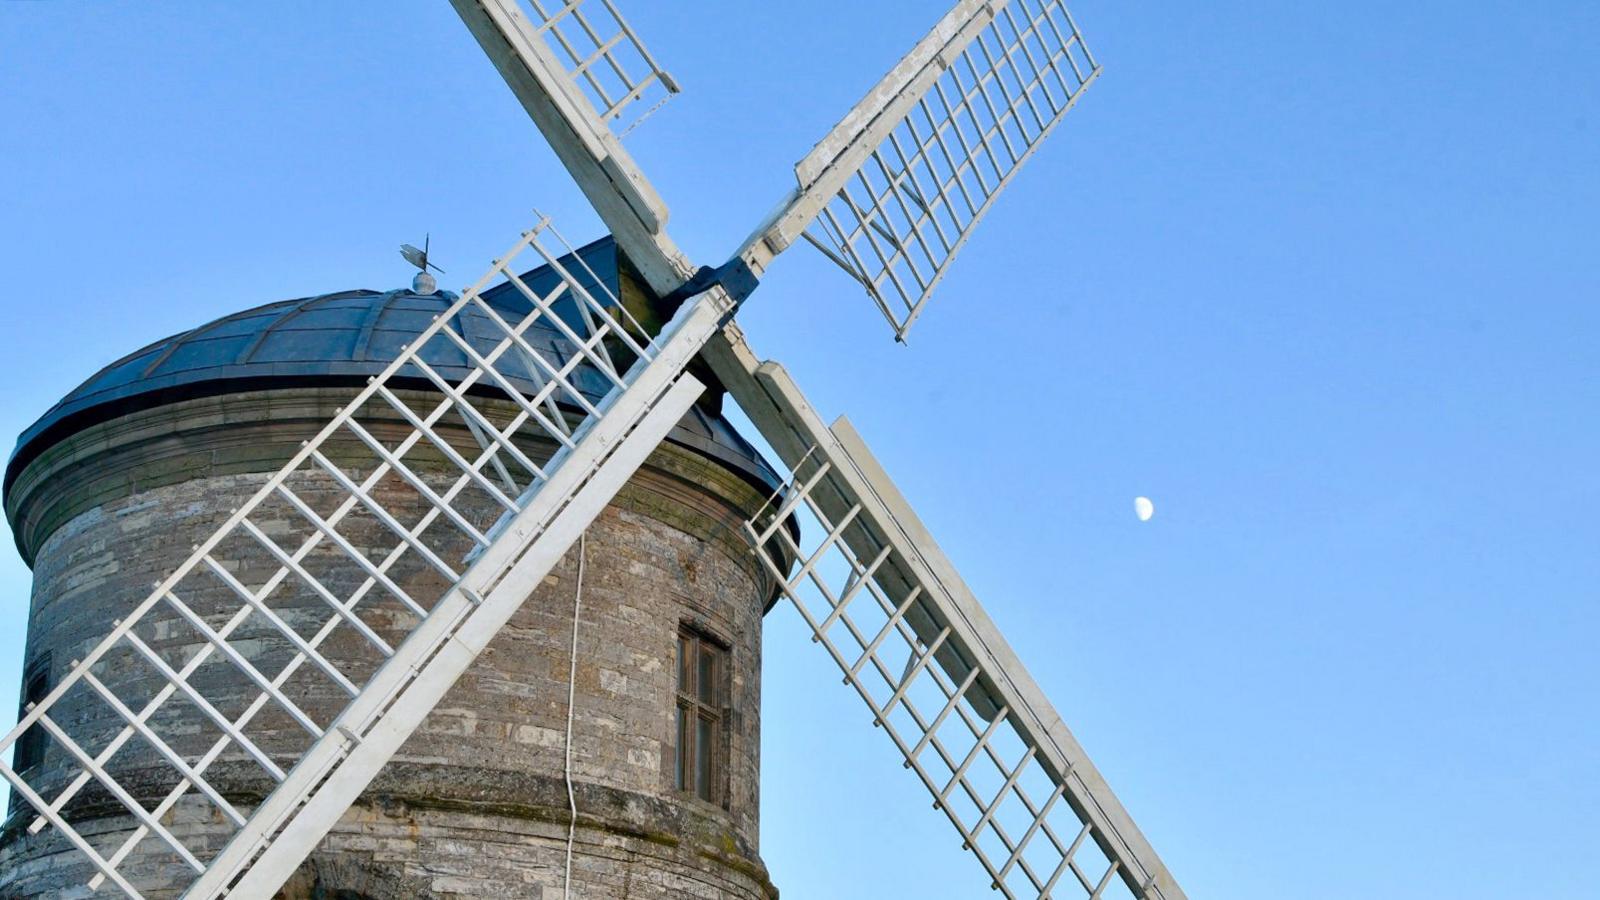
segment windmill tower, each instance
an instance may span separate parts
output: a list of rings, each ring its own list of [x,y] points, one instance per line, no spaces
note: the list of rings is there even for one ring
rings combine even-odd
[[[652,878],[665,890],[747,897],[771,895],[756,846],[761,616],[776,597],[774,581],[738,534],[780,482],[775,472],[715,409],[715,395],[685,413],[586,532],[584,550],[573,549],[432,714],[363,800],[289,880],[287,895],[393,898],[522,894],[563,881],[570,806],[566,788],[567,711],[571,709],[574,797],[583,815],[574,836],[574,886],[580,896],[648,896]],[[337,292],[246,309],[135,351],[84,382],[22,436],[7,475],[7,512],[35,579],[27,652],[27,701],[43,698],[78,653],[204,539],[434,317],[450,308],[454,295],[401,290]],[[0,896],[55,896],[94,877],[89,861],[45,829],[27,833],[32,811],[17,803],[0,854]],[[137,733],[104,767],[153,810],[172,786],[161,756]],[[102,786],[89,781],[64,808],[80,831],[125,841],[135,829]],[[103,752],[122,720],[95,696],[69,695],[55,715],[94,756]],[[274,775],[223,757],[202,777],[235,811],[266,796]],[[18,747],[15,768],[37,788],[64,788],[78,772],[37,730]],[[561,259],[595,293],[632,293],[609,238]],[[204,638],[170,611],[133,633],[167,664],[182,669]],[[182,862],[147,838],[119,868],[148,889],[185,882]],[[148,701],[165,683],[149,664],[127,658],[96,670],[124,703]],[[310,638],[326,623],[328,607],[311,592],[285,584],[270,609]],[[674,714],[683,687],[695,688],[688,706],[716,714],[700,757],[677,753]],[[267,547],[236,543],[213,553],[230,578],[254,584],[279,568]],[[392,648],[409,614],[375,587],[362,601],[360,623]],[[162,822],[191,848],[228,836],[231,821],[181,807]],[[318,649],[341,673],[373,667],[376,644],[352,634],[329,634]],[[255,743],[283,770],[301,729],[283,718],[246,724]],[[428,512],[422,494],[392,476],[367,492],[409,525]],[[445,495],[453,470],[445,447],[416,446],[403,454],[408,468]],[[303,673],[282,688],[310,718],[330,717],[342,695],[320,693],[320,676]],[[236,715],[250,699],[202,663],[189,678],[216,708]],[[391,447],[410,426],[399,408],[368,403],[357,427]],[[455,454],[483,453],[475,420],[448,413],[430,428]],[[394,543],[374,518],[352,509],[335,526],[353,546],[386,550]],[[374,452],[354,433],[323,443],[325,457],[370,478]],[[448,398],[424,376],[392,381],[394,397],[414,409],[431,409]],[[500,510],[482,484],[454,495],[451,507],[469,521],[491,523]],[[711,665],[703,704],[698,683],[680,685],[674,661],[680,638]],[[193,581],[184,602],[208,615],[232,597],[226,583]],[[494,353],[489,313],[463,310],[456,321],[479,353]],[[463,353],[427,352],[424,364],[457,385],[471,369]],[[526,317],[528,305],[509,284],[481,295],[498,316]],[[313,473],[290,483],[295,495],[320,508],[338,485]],[[521,410],[503,398],[478,391],[470,402],[491,421],[506,423]],[[398,558],[385,576],[413,595],[430,574]],[[526,395],[537,394],[537,372],[510,360],[496,368]],[[607,392],[599,371],[580,367],[569,380],[594,402]],[[298,565],[335,589],[334,558],[312,551]],[[228,638],[240,647],[271,640],[273,634],[246,620]],[[562,342],[559,330],[535,321],[522,336],[538,348]],[[548,264],[519,276],[544,291],[560,279]],[[192,761],[210,748],[171,735],[164,740]],[[548,458],[555,448],[529,441],[517,446],[530,460]],[[170,735],[182,722],[157,715],[148,727]],[[281,644],[256,665],[280,662],[293,648]],[[281,534],[262,508],[263,532]]]
[[[282,453],[245,471],[203,467],[177,487],[210,493],[195,506],[166,506],[116,559],[160,562],[94,616],[40,624],[29,645],[52,656],[18,725],[0,741],[17,755],[0,772],[21,799],[6,836],[16,885],[51,868],[133,896],[268,897],[281,890],[380,896],[483,895],[568,889],[581,896],[761,896],[771,892],[757,855],[755,730],[760,612],[771,595],[789,598],[982,868],[986,883],[1008,896],[1180,898],[1185,895],[848,421],[824,424],[780,365],[757,357],[733,318],[779,253],[804,240],[858,280],[902,340],[977,222],[1099,72],[1065,7],[1054,0],[961,0],[796,167],[797,188],[724,264],[695,268],[669,238],[666,207],[612,129],[674,84],[611,2],[451,1],[613,235],[611,264],[570,248],[543,219],[460,295],[414,294],[365,305],[343,328],[358,345],[390,311],[404,311],[400,338],[376,356],[336,355],[308,379],[335,394],[262,426]],[[97,544],[96,520],[47,501],[76,482],[59,463],[85,419],[64,410],[23,443],[33,454],[16,474],[46,500],[7,503],[43,522],[25,553],[60,552],[65,567]],[[223,319],[104,372],[82,390],[159,374],[238,330],[262,349],[270,337]],[[535,779],[561,773],[566,815],[548,791],[521,807],[498,783],[450,784],[454,772],[507,765]],[[776,479],[715,423],[722,390],[752,419],[786,470]],[[183,410],[159,432],[205,422],[208,436],[258,450],[227,412]],[[628,706],[596,721],[627,754],[578,758],[584,713]],[[584,659],[585,600],[602,605],[617,645]],[[681,483],[677,495],[628,520],[626,507],[663,470]],[[116,458],[138,488],[172,469]],[[629,523],[657,538],[628,566]],[[483,832],[520,834],[497,849],[462,840]],[[685,442],[683,422],[699,420],[714,439]],[[420,798],[443,792],[447,809],[416,815]],[[713,540],[700,517],[738,519]],[[663,592],[663,577],[697,582],[705,587]],[[258,323],[268,336],[319,328]],[[649,570],[671,544],[690,555]],[[70,577],[43,594],[59,611]],[[526,734],[526,756],[495,751]],[[669,594],[642,611],[625,598]],[[194,508],[195,528],[169,525]]]

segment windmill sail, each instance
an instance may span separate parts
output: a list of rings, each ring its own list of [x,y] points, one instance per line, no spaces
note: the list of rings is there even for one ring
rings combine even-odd
[[[731,321],[708,340],[702,353],[718,378],[793,472],[786,492],[748,530],[794,603],[986,870],[993,885],[1008,897],[1084,895],[1179,900],[1185,896],[1002,637],[848,424],[826,428],[779,366],[759,362]],[[1057,0],[962,0],[796,168],[798,189],[733,257],[755,274],[801,237],[810,240],[862,282],[902,339],[983,214],[1100,71],[1064,5]],[[554,69],[553,55],[498,9],[506,0],[452,0],[626,252],[659,295],[682,287],[690,270],[665,232],[665,206],[639,217],[631,190],[648,183],[626,155],[573,138],[604,131],[593,112],[570,100],[571,81],[534,75]],[[809,521],[800,545],[782,524],[797,515]],[[780,561],[802,560],[793,574]]]
[[[547,15],[544,9],[558,6],[558,0],[533,1],[531,17],[516,0],[450,0],[461,17],[626,254],[658,296],[674,292],[694,271],[665,232],[668,208],[607,124],[642,97],[650,84],[663,84],[675,92],[677,87],[659,66],[610,0],[567,0]],[[615,68],[625,73],[626,90],[596,91],[595,84]],[[631,68],[625,48],[634,48],[640,69]]]
[[[862,284],[902,340],[979,220],[1100,72],[1066,6],[1058,0],[962,0],[796,167],[798,187],[790,201],[740,251],[755,271],[798,240],[807,239]]]
[[[781,366],[758,362],[737,339],[719,369],[742,363],[764,399],[746,407],[791,470],[789,481],[745,527],[789,599],[887,734],[983,867],[993,886],[1008,897],[1129,896],[1146,900],[1182,900],[1184,893],[936,543],[846,420],[826,428]]]
[[[612,130],[657,92],[677,89],[610,0],[450,0],[654,293],[686,299],[657,337],[648,340],[613,298],[594,298],[541,244],[545,223],[528,234],[122,621],[0,740],[0,754],[39,727],[78,765],[77,776],[42,793],[1,763],[0,773],[39,814],[30,829],[54,828],[95,864],[96,880],[140,896],[121,866],[143,841],[155,842],[196,874],[185,897],[268,896],[278,889],[703,389],[684,367],[700,353],[792,471],[788,491],[747,528],[789,596],[1006,897],[1129,894],[1142,900],[1182,900],[1181,890],[848,423],[825,427],[780,367],[756,361],[730,317],[752,282],[731,293],[719,280],[731,265],[702,280],[666,233],[667,208]],[[1100,71],[1058,0],[963,0],[797,167],[797,193],[731,260],[756,273],[799,238],[817,244],[865,285],[902,338],[988,206]],[[166,759],[174,787],[154,809],[145,809],[105,763],[136,737]],[[65,806],[92,782],[140,822],[131,836],[78,834],[66,819]],[[221,757],[257,767],[278,786],[247,816],[206,781],[206,771]],[[198,797],[237,829],[221,850],[191,847],[163,823],[169,810]],[[272,611],[277,590],[311,590],[327,607],[327,618],[309,638]],[[288,767],[251,738],[257,715],[294,722],[305,734]],[[115,735],[79,736],[53,714],[79,703],[103,703],[124,723]],[[153,619],[190,626],[203,647],[188,659],[167,659],[149,637]],[[538,294],[512,274],[511,259],[531,248],[562,273],[552,293]],[[509,323],[478,294],[504,275],[528,298],[527,318]],[[193,673],[220,670],[256,698],[241,711],[221,709]],[[176,751],[155,725],[176,707],[180,724],[216,737],[198,758]],[[339,523],[359,516],[389,531],[393,547],[375,557],[342,537]],[[392,406],[412,427],[397,442],[368,432],[358,418],[364,404]],[[408,450],[432,445],[454,465],[449,485],[423,478],[405,464]],[[291,697],[305,683],[349,698],[329,720],[309,716]],[[119,668],[152,668],[164,683],[154,696],[122,696],[109,673]],[[243,578],[228,565],[234,545],[271,555],[278,567],[264,582]],[[426,378],[444,398],[429,410],[412,408],[389,384],[393,377]],[[317,649],[334,633],[369,649],[369,666],[343,669]],[[480,443],[476,456],[448,445],[432,428],[446,413],[462,416]],[[454,323],[472,305],[496,324],[495,346],[486,354]],[[380,602],[410,625],[392,645],[363,622],[361,610]],[[521,411],[501,422],[472,406],[473,385],[506,393]],[[430,595],[402,589],[389,572],[398,560],[434,571]],[[376,496],[380,482],[428,510],[416,522],[399,519]],[[541,317],[569,339],[554,353],[533,348],[521,335]],[[577,366],[593,367],[611,382],[597,403],[572,386]],[[537,376],[539,391],[528,397],[500,370],[508,353]],[[467,376],[448,378],[429,363],[431,346],[468,358]],[[229,639],[248,621],[272,637],[249,650]],[[502,512],[492,523],[465,516],[464,494]],[[357,466],[324,451],[334,438],[366,455]],[[197,610],[185,598],[229,596],[224,608]],[[273,666],[255,651],[268,643],[289,649]],[[308,478],[322,485],[322,504],[296,492]],[[569,297],[577,305],[578,323],[552,311]],[[795,516],[811,521],[796,540],[782,524]],[[535,460],[523,448],[528,440],[557,448]],[[804,560],[793,574],[779,560]]]
[[[669,73],[661,67],[612,0],[524,0],[519,8],[530,14],[535,34],[540,36],[596,115],[614,128],[629,118],[636,122],[649,112],[636,113],[642,103],[658,105],[680,89]]]
[[[1,754],[37,725],[76,766],[77,775],[45,796],[3,763],[0,773],[39,814],[32,830],[53,827],[99,870],[91,888],[108,880],[131,897],[141,893],[121,866],[144,841],[154,842],[195,873],[185,897],[271,897],[704,389],[684,368],[732,306],[719,290],[684,305],[653,341],[616,319],[616,298],[595,298],[542,244],[542,222],[468,290],[129,614],[0,740]],[[146,743],[165,761],[174,788],[148,809],[107,765],[133,739]],[[93,781],[140,823],[131,834],[88,835],[77,832],[62,814],[68,803]],[[189,845],[164,824],[169,811],[199,797],[236,828],[228,844],[213,854]],[[205,780],[217,760],[255,766],[277,787],[246,816]],[[328,608],[319,629],[309,637],[277,614],[285,596],[310,590]],[[535,292],[512,272],[512,261],[531,248],[562,275],[546,293]],[[530,311],[513,323],[479,293],[503,275],[524,295]],[[262,724],[274,718],[296,722],[304,733],[291,764],[279,766],[286,748],[260,744]],[[461,416],[484,438],[473,459],[433,429],[447,415]],[[367,405],[391,408],[412,425],[399,437],[374,435],[359,416]],[[117,735],[73,733],[85,704],[102,705],[123,723]],[[521,410],[507,421],[497,421],[471,401],[473,389],[497,389]],[[193,629],[201,648],[183,659],[169,658],[163,637],[179,619]],[[443,398],[422,409],[405,399],[396,378],[430,381]],[[452,469],[425,477],[407,463],[407,454],[418,447],[444,455]],[[328,718],[314,717],[293,700],[307,692],[345,695]],[[597,403],[573,385],[579,366],[601,372],[610,389]],[[387,530],[389,548],[354,547],[345,536],[353,526]],[[565,334],[568,340],[537,348],[522,337],[540,321]],[[481,334],[463,334],[460,313],[469,310],[496,329],[486,352]],[[162,686],[153,696],[123,694],[131,670]],[[402,624],[403,640],[386,640],[364,621],[375,615]],[[278,564],[249,574],[230,563],[264,551]],[[396,566],[433,571],[415,582],[432,588],[400,587]],[[211,744],[198,758],[173,748],[199,733]],[[332,639],[367,651],[326,656],[318,649]],[[543,386],[530,397],[512,382],[532,375]],[[463,510],[499,509],[499,519],[484,522]],[[554,307],[572,303],[581,309],[574,325]],[[236,712],[228,698],[252,694],[255,700]],[[439,360],[464,358],[447,378]],[[395,510],[425,508],[414,521]],[[556,448],[541,459],[528,447]]]

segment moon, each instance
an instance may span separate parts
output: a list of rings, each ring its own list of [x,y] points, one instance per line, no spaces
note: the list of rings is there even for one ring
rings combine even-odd
[[[1154,506],[1152,502],[1148,497],[1143,496],[1139,496],[1134,499],[1134,510],[1136,515],[1141,522],[1146,522],[1150,520],[1154,513]]]

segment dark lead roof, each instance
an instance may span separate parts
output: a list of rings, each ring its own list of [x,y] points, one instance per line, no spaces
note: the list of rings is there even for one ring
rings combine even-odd
[[[394,357],[456,299],[448,291],[423,296],[407,290],[382,292],[353,290],[273,303],[236,313],[152,344],[109,365],[67,395],[21,435],[6,470],[4,484],[7,491],[26,464],[51,445],[85,427],[121,415],[190,398],[280,387],[364,384],[369,376],[380,373]],[[755,449],[724,418],[695,406],[670,433],[669,439],[718,460],[756,482],[775,488],[779,479]],[[586,282],[591,269],[615,297],[619,289],[615,245],[608,237],[575,251],[587,266],[574,266],[570,256],[561,262]],[[488,352],[503,336],[485,312],[469,305],[455,327],[481,352]],[[424,360],[449,380],[463,378],[469,370],[465,354],[436,340],[425,350]],[[484,301],[517,322],[532,308],[521,293],[508,283],[483,292]],[[575,370],[572,381],[586,396],[598,401],[609,385],[599,372],[586,366]],[[520,388],[532,393],[538,385],[518,359],[507,353],[495,367]],[[523,335],[536,350],[566,342],[554,327],[541,319]],[[547,265],[520,277],[542,295],[558,277]],[[573,310],[554,307],[565,319]]]

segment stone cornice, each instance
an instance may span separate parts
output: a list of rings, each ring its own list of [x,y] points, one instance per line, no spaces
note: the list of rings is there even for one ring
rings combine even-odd
[[[355,395],[354,387],[304,387],[186,399],[127,414],[83,429],[55,443],[31,461],[16,477],[5,497],[5,510],[22,557],[30,566],[51,536],[74,517],[114,500],[159,487],[199,478],[246,474],[266,475],[277,470]],[[656,450],[613,503],[658,518],[710,542],[748,566],[759,582],[771,583],[740,531],[740,523],[755,513],[765,499],[745,474],[718,460],[669,439]],[[400,415],[387,407],[371,407],[361,421],[378,435],[410,429]],[[476,452],[475,440],[463,426],[441,424],[437,431],[455,446]],[[429,392],[396,391],[419,409],[432,408],[440,396]],[[515,412],[510,402],[482,399],[475,402],[489,415]],[[554,445],[531,442],[522,449],[535,459],[549,457]]]

